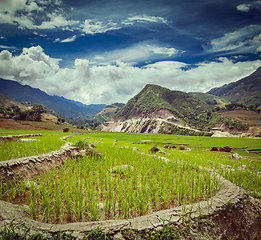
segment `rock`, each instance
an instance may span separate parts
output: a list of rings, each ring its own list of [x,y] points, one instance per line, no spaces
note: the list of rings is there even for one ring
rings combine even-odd
[[[191,151],[191,149],[190,148],[186,148],[183,150],[187,151]]]
[[[137,147],[133,147],[132,150],[136,151],[140,151],[139,150]]]
[[[166,144],[166,146],[165,144],[163,148],[168,149],[170,149],[172,147],[168,144]]]
[[[69,128],[65,128],[64,127],[63,132],[69,132]]]
[[[93,149],[86,149],[85,152],[86,150],[86,155],[90,155],[91,157],[95,157],[102,158],[102,154],[100,152]]]
[[[166,154],[166,152],[162,151],[158,151],[159,154]]]
[[[102,141],[104,139],[102,138],[99,140]]]
[[[175,146],[170,147],[175,149],[177,147]]]
[[[113,240],[125,240],[125,239],[121,233],[122,232],[119,232],[115,234],[113,238]]]
[[[114,142],[113,145],[117,145],[117,142]]]
[[[114,140],[114,142],[119,142],[116,140]]]
[[[211,151],[218,151],[227,152],[231,152],[232,148],[231,148],[227,146],[223,147],[213,147],[212,146]]]
[[[185,150],[185,148],[182,144],[180,147],[180,150]]]
[[[232,158],[238,159],[242,159],[242,158],[238,153],[234,153],[232,156]]]
[[[156,147],[152,147],[149,151],[154,152],[154,153],[159,151],[160,150]]]
[[[97,147],[95,145],[91,143],[90,146],[90,147],[95,148]]]
[[[20,141],[39,141],[41,140],[33,139],[20,139]]]

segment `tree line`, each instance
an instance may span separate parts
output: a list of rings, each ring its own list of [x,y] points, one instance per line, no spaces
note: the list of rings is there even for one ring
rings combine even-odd
[[[21,120],[36,121],[41,121],[42,115],[42,113],[45,113],[46,111],[43,107],[42,105],[35,105],[30,109],[22,110],[17,106],[13,105],[10,107],[4,106],[0,106],[0,111],[1,117],[9,119]]]

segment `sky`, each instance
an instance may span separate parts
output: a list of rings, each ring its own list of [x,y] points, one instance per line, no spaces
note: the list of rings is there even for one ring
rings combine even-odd
[[[85,104],[109,104],[117,102],[125,103],[131,98],[142,90],[146,84],[156,84],[174,90],[189,92],[206,92],[213,88],[236,81],[254,72],[261,64],[261,0],[155,0],[12,0],[0,0],[0,78],[14,80],[22,84],[41,89],[50,95],[56,95],[81,102]]]

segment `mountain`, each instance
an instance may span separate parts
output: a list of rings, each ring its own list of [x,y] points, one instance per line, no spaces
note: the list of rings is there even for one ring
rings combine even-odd
[[[218,88],[214,88],[207,92],[209,94],[224,98],[232,103],[236,103],[248,105],[253,104],[253,105],[257,104],[261,105],[261,67],[255,71],[255,72],[250,75],[235,82],[230,83],[222,86],[223,87]]]
[[[0,79],[0,93],[10,97],[14,99],[19,102],[30,102],[43,105],[50,108],[55,111],[59,113],[65,117],[72,118],[90,118],[102,110],[106,105],[104,104],[97,104],[85,105],[79,102],[78,102],[64,98],[65,97],[51,96],[49,95],[39,89],[33,88],[27,85],[22,85],[16,81]]]
[[[170,133],[181,133],[195,135],[202,134],[193,127],[190,126],[195,126],[199,129],[203,130],[211,114],[212,107],[194,96],[180,91],[172,91],[166,88],[157,85],[147,84],[141,92],[128,101],[128,103],[111,119],[109,124],[103,127],[103,131],[137,132]]]
[[[192,92],[194,93],[189,93],[191,94],[195,97],[199,98],[200,99],[206,103],[213,106],[218,106],[223,107],[228,104],[230,104],[230,102],[223,98],[210,94],[198,92]]]
[[[185,122],[189,123],[190,119],[194,119],[199,115],[207,112],[212,110],[211,106],[210,106],[201,100],[191,95],[184,92],[178,91],[172,91],[166,88],[157,85],[147,84],[141,92],[131,99],[128,102],[115,116],[114,118],[122,118],[129,119],[127,118],[137,117],[137,115],[144,116],[148,116],[152,113],[164,109],[169,110],[174,116],[185,120]]]

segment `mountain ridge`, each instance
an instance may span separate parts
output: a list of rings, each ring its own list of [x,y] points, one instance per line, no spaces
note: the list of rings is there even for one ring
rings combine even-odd
[[[107,105],[103,104],[96,104],[97,109],[95,109],[95,104],[91,104],[90,107],[79,102],[72,100],[67,99],[63,97],[55,96],[51,96],[39,89],[31,87],[27,85],[22,85],[15,81],[10,80],[6,80],[1,78],[0,81],[1,88],[0,89],[0,93],[9,97],[19,102],[30,102],[43,105],[50,108],[59,113],[65,117],[72,118],[82,118],[80,117],[90,118],[99,112]]]
[[[235,82],[230,83],[222,86],[218,88],[214,88],[208,91],[207,94],[211,94],[216,96],[221,97],[231,102],[232,103],[241,103],[246,105],[255,104],[261,104],[261,67],[258,68],[258,69],[248,76],[241,79]]]

